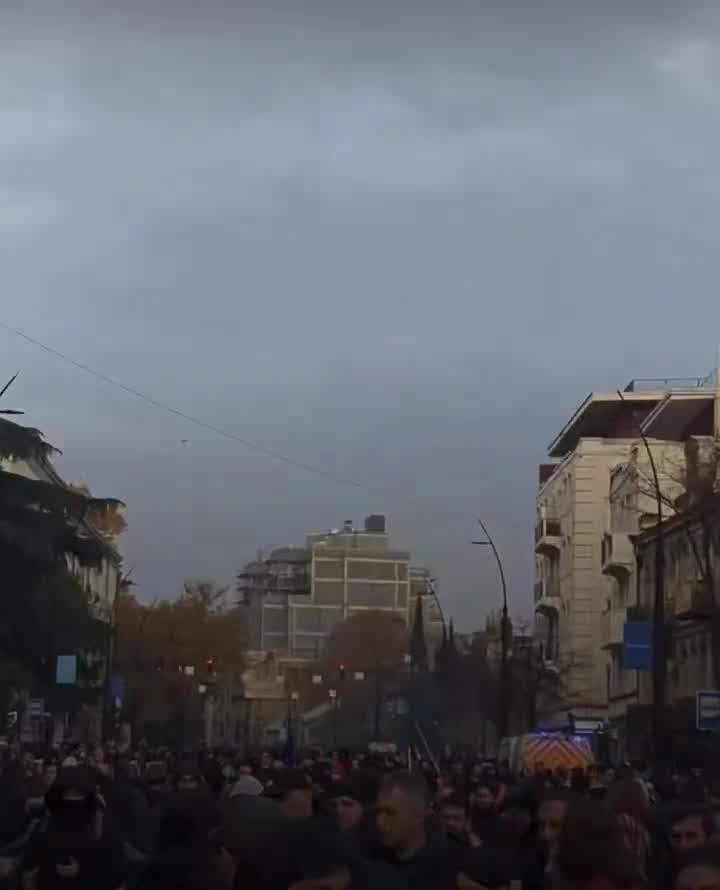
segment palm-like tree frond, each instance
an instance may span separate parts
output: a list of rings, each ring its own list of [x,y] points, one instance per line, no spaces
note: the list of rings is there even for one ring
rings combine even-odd
[[[0,458],[13,458],[21,460],[29,460],[46,461],[54,454],[59,452],[53,446],[46,442],[41,431],[31,427],[26,427],[0,417]]]

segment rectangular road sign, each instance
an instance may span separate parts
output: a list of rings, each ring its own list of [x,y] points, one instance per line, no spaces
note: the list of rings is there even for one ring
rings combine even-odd
[[[652,666],[652,623],[648,621],[634,622],[629,622],[624,623],[623,638],[623,669],[627,670],[632,669],[646,671],[650,670]]]
[[[701,690],[696,693],[696,721],[697,729],[703,731],[720,732],[720,690]]]
[[[39,698],[37,699],[28,699],[27,712],[28,716],[36,718],[42,717],[45,711],[45,706],[44,699]]]

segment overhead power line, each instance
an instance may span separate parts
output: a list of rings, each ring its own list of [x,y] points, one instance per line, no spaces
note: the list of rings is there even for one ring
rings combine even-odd
[[[132,386],[110,376],[45,343],[0,319],[0,328],[88,375],[122,391],[136,399],[200,428],[240,445],[250,452],[297,469],[335,484],[365,492],[374,496],[392,496],[408,505],[425,509],[432,503],[434,508],[439,509],[446,515],[459,519],[477,521],[476,514],[455,509],[445,502],[431,496],[420,498],[407,492],[389,490],[385,487],[375,487],[348,476],[331,472],[321,467],[297,459],[232,432],[216,424],[203,420],[164,402]]]
[[[374,487],[351,477],[335,473],[310,463],[305,462],[236,434],[216,424],[205,421],[160,400],[136,388],[114,378],[33,337],[25,332],[1,320],[0,327],[17,337],[90,376],[95,378],[159,410],[164,411],[193,425],[240,445],[250,452],[319,477],[333,483],[365,492],[375,496],[393,494],[385,488]],[[395,492],[397,497],[412,505],[427,508],[430,498],[420,499],[407,493]],[[475,518],[471,515],[453,509],[444,504],[443,511],[462,519]]]
[[[285,454],[233,433],[215,424],[203,420],[159,400],[138,389],[97,370],[65,353],[0,320],[0,326],[10,333],[81,371],[142,401],[153,407],[171,414],[193,425],[232,441],[255,453],[345,486],[372,491],[367,485],[349,477],[333,473],[322,468],[293,458]]]

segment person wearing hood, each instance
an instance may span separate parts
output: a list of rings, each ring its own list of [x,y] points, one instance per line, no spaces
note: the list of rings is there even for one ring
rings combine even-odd
[[[165,803],[156,839],[154,852],[143,869],[139,882],[140,890],[149,890],[153,888],[178,888],[182,890],[229,890],[232,880],[226,869],[223,852],[213,840],[221,827],[221,813],[218,805],[209,792],[188,791],[177,793]]]
[[[259,841],[253,870],[236,878],[235,887],[239,890],[376,890],[407,890],[400,876],[387,866],[359,858],[341,834],[314,820],[288,820],[280,830],[266,835]]]
[[[500,828],[500,822],[498,812],[497,790],[487,781],[481,781],[474,784],[469,795],[469,811],[472,834],[478,843],[493,841]]]
[[[259,844],[264,837],[276,835],[290,820],[277,801],[263,795],[263,784],[252,776],[245,775],[238,778],[227,797],[221,801],[222,828],[220,833],[222,846],[232,856],[239,879],[239,883],[247,882],[248,876],[254,874],[258,855]]]
[[[521,882],[527,890],[541,888],[543,884],[543,865],[540,848],[535,834],[535,820],[538,804],[533,785],[525,785],[513,789],[506,795],[497,830],[492,841],[483,843],[469,851],[465,859],[464,873],[475,883],[488,888],[508,886],[514,882]]]
[[[378,781],[375,775],[366,771],[357,771],[349,774],[345,781],[331,783],[326,791],[325,800],[335,826],[351,845],[359,855],[370,856],[378,849],[378,836],[375,824],[375,806],[378,788]]]
[[[44,797],[50,817],[45,828],[32,836],[22,864],[23,885],[26,890],[116,890],[123,882],[125,875],[124,859],[121,848],[108,833],[103,834],[101,828],[101,810],[96,791],[87,770],[81,767],[70,767],[61,770],[55,783]]]

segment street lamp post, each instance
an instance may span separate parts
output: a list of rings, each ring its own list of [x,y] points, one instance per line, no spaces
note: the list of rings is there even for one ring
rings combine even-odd
[[[286,730],[287,748],[287,756],[290,766],[295,766],[297,740],[295,731],[296,713],[296,707],[300,697],[299,692],[294,690],[288,695],[287,726]]]
[[[331,717],[332,725],[332,740],[333,748],[337,748],[337,713],[338,699],[337,690],[333,688],[328,690],[329,699],[332,703],[332,713]]]
[[[665,708],[667,671],[667,644],[665,622],[665,598],[664,583],[665,557],[663,515],[663,497],[656,463],[648,440],[639,422],[633,412],[633,419],[647,455],[651,469],[656,505],[657,524],[655,538],[654,563],[654,587],[652,633],[652,709],[651,724],[653,760],[656,772],[662,772],[665,764],[666,715]],[[622,392],[617,389],[617,394],[622,402],[626,401]]]
[[[498,711],[498,736],[500,740],[507,735],[508,715],[508,686],[509,624],[507,586],[503,565],[497,548],[484,522],[479,517],[475,517],[486,539],[472,542],[473,544],[490,548],[497,566],[501,584],[502,596],[502,605],[500,635],[501,648],[500,685],[499,691],[500,701]]]
[[[114,721],[113,715],[114,705],[112,694],[112,673],[117,654],[117,622],[121,595],[129,591],[134,584],[131,578],[133,567],[124,575],[119,568],[117,571],[114,597],[111,610],[105,648],[105,675],[103,679],[102,707],[102,736],[105,741],[109,741],[113,733]]]

